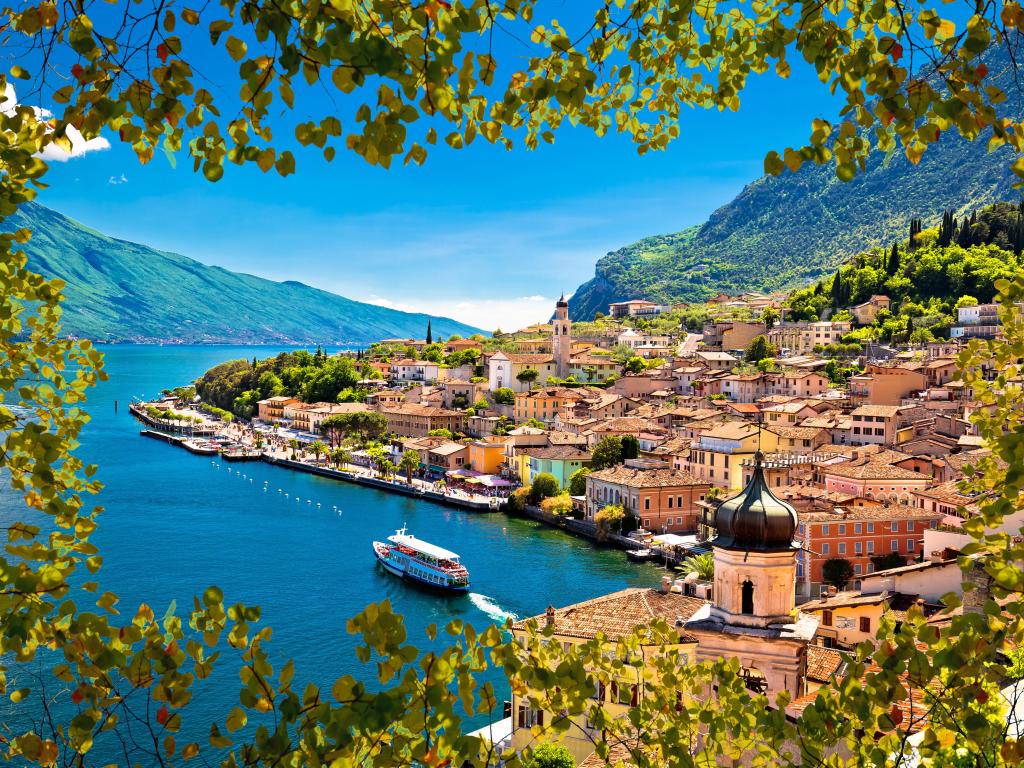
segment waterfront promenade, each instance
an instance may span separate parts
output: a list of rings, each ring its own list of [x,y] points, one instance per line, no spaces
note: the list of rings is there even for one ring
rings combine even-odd
[[[318,460],[305,448],[293,449],[284,438],[261,432],[248,425],[220,423],[215,436],[229,440],[243,447],[246,452],[258,451],[258,459],[277,466],[376,488],[394,493],[421,498],[474,511],[496,511],[504,500],[502,497],[452,488],[441,482],[433,482],[415,477],[408,483],[403,475],[387,480],[370,468],[349,463],[333,467],[324,456]],[[157,431],[143,430],[144,435],[158,438],[161,425],[143,417],[144,413],[133,411],[135,415]],[[185,449],[184,437],[165,441]]]

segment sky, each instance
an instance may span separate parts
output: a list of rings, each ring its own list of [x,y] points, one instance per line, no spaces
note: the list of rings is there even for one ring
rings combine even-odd
[[[159,153],[144,167],[116,139],[66,162],[54,162],[40,202],[106,234],[174,252],[211,264],[276,280],[296,280],[361,301],[451,317],[487,330],[516,328],[547,319],[559,294],[569,294],[591,277],[598,257],[647,236],[674,232],[702,221],[760,175],[766,152],[805,142],[814,116],[833,117],[838,106],[807,69],[795,66],[793,76],[785,82],[770,74],[751,79],[739,113],[692,111],[683,116],[682,135],[667,151],[638,155],[631,141],[615,136],[598,139],[584,129],[561,129],[553,146],[509,152],[479,141],[463,151],[435,147],[424,166],[377,168],[341,148],[334,163],[326,164],[318,151],[296,150],[299,172],[286,178],[232,165],[218,183],[207,182],[183,153],[173,165]]]

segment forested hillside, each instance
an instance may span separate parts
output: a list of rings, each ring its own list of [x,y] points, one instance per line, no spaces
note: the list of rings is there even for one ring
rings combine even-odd
[[[951,210],[943,214],[938,228],[922,229],[919,222],[914,222],[904,237],[888,246],[860,254],[836,270],[835,274],[792,294],[787,318],[794,320],[815,320],[827,316],[833,319],[850,318],[847,308],[868,300],[873,295],[887,295],[891,302],[891,310],[882,310],[872,325],[855,330],[850,341],[925,342],[947,337],[958,307],[992,301],[995,296],[995,282],[1000,279],[1014,279],[1022,274],[1022,250],[1024,246],[1024,205],[1000,203],[958,218]]]
[[[662,302],[700,301],[720,291],[768,290],[798,286],[830,272],[854,254],[906,235],[911,219],[921,218],[925,226],[933,226],[947,208],[961,214],[994,202],[1016,199],[1011,153],[1004,148],[989,153],[984,139],[971,144],[950,133],[930,148],[916,167],[902,154],[872,157],[867,171],[848,183],[837,180],[833,166],[804,165],[798,172],[760,178],[744,188],[736,198],[713,213],[706,223],[674,234],[653,236],[610,253],[598,260],[593,278],[579,287],[570,300],[570,315],[577,320],[589,319],[613,301],[641,298]],[[1013,88],[1008,62],[996,60],[989,67],[993,82],[1009,90]]]

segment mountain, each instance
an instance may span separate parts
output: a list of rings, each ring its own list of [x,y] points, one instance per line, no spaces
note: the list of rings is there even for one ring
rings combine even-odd
[[[435,338],[476,333],[480,330],[451,319],[398,311],[345,298],[295,281],[278,282],[203,264],[187,257],[108,237],[41,205],[29,202],[7,222],[8,231],[27,226],[34,234],[24,247],[31,270],[66,282],[63,327],[67,333],[104,341],[202,343],[363,344],[384,338],[423,338],[430,320]]]
[[[808,282],[834,270],[849,257],[868,248],[906,238],[911,217],[923,219],[926,226],[937,223],[946,208],[961,214],[993,202],[1019,199],[1020,193],[1012,188],[1017,179],[1009,168],[1014,156],[1007,146],[988,154],[985,140],[968,143],[950,131],[927,150],[918,166],[912,166],[902,153],[872,156],[867,171],[846,184],[835,177],[833,166],[804,165],[798,172],[760,178],[744,188],[734,199],[714,212],[706,223],[672,234],[650,237],[605,255],[597,262],[594,277],[579,287],[570,300],[570,317],[579,320],[591,319],[596,311],[606,312],[610,302],[639,298],[661,302],[700,301],[719,293],[788,288]],[[1009,62],[1004,60],[988,64],[993,82],[1009,92],[1013,82]]]

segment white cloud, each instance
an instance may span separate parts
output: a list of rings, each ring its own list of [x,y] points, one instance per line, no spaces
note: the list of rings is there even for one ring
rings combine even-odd
[[[108,181],[108,184],[113,185],[119,185],[127,183],[128,179],[125,174],[121,173],[120,176],[111,176]]]
[[[70,151],[61,148],[54,144],[49,144],[38,156],[45,160],[52,162],[66,162],[71,159],[79,157],[89,152],[106,150],[110,148],[109,141],[101,136],[86,140],[78,129],[73,126],[67,126],[66,135],[72,145]],[[0,100],[0,112],[6,115],[12,115],[18,104],[16,92],[12,84],[7,82],[2,102]],[[50,112],[38,107],[32,107],[37,117],[48,118],[52,116]]]
[[[376,295],[359,299],[367,303],[407,312],[420,312],[438,316],[449,317],[490,332],[499,328],[505,331],[512,331],[540,322],[546,322],[553,312],[556,299],[535,295],[509,299],[479,298],[426,298],[412,302],[399,301]]]

